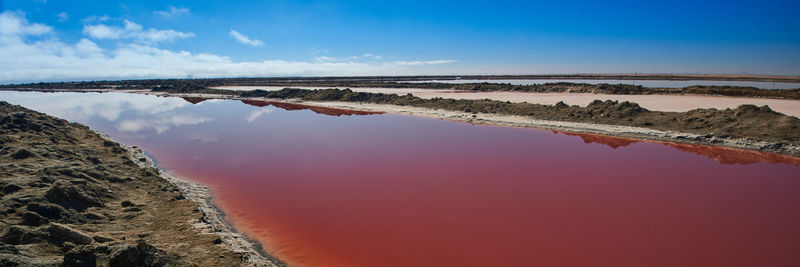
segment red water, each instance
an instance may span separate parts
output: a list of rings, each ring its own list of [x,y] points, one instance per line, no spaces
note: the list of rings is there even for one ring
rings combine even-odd
[[[363,119],[372,123],[356,123],[357,117],[330,128],[301,125],[291,137],[251,132],[215,148],[182,147],[168,151],[153,147],[148,148],[171,172],[213,186],[218,204],[238,226],[290,264],[304,266],[771,266],[792,266],[800,263],[800,169],[792,165],[743,162],[752,164],[721,164],[705,156],[682,152],[662,144],[630,143],[611,148],[601,145],[588,145],[576,138],[537,130],[468,125],[443,121],[386,115]],[[204,155],[202,159],[191,159],[195,153]]]
[[[209,185],[215,192],[215,201],[237,227],[264,244],[268,250],[293,265],[307,266],[800,266],[800,159],[772,154],[702,146],[656,143],[594,135],[569,135],[538,130],[475,125],[397,115],[374,115],[328,110],[301,111],[288,111],[267,107],[255,107],[232,101],[210,102],[174,110],[208,118],[201,123],[175,125],[164,131],[119,132],[111,123],[84,122],[126,143],[139,145],[159,161],[160,166],[179,176]],[[121,120],[133,115],[123,111]]]

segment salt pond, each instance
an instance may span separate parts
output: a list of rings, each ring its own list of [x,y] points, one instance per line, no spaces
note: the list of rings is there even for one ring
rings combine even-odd
[[[237,228],[267,245],[266,249],[294,265],[309,266],[793,266],[800,262],[800,159],[771,154],[703,146],[645,142],[604,136],[567,134],[538,130],[468,124],[400,115],[364,113],[259,102],[170,98],[129,94],[0,92],[1,100],[88,125],[128,145],[138,145],[158,160],[159,166],[176,175],[212,187],[217,203]]]

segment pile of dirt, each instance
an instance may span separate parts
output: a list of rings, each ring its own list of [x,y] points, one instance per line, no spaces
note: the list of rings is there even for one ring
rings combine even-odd
[[[203,214],[197,211],[197,204],[184,199],[175,186],[160,178],[156,169],[137,167],[127,150],[118,144],[107,140],[87,127],[6,103],[0,101],[0,213],[0,265],[5,266],[222,266],[236,266],[247,265],[240,255],[219,244],[219,236],[213,233],[204,233],[192,225],[203,221]]]
[[[507,115],[527,116],[535,119],[574,122],[643,127],[667,131],[674,131],[713,136],[721,138],[751,138],[780,144],[786,142],[800,143],[800,119],[773,111],[767,106],[742,105],[734,109],[719,110],[715,109],[697,109],[686,112],[666,112],[650,111],[632,102],[604,101],[596,100],[585,107],[567,105],[562,102],[552,105],[546,105],[526,103],[514,103],[487,99],[481,100],[464,100],[439,98],[425,99],[409,95],[400,95],[376,93],[354,92],[350,90],[327,89],[315,90],[291,89],[284,89],[276,91],[253,90],[239,93],[243,97],[259,97],[283,99],[297,99],[313,101],[335,101],[375,103],[459,111],[471,113],[483,113]]]

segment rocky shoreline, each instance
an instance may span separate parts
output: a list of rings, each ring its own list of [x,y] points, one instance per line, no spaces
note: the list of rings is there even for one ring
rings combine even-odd
[[[225,214],[213,202],[213,195],[210,189],[206,186],[176,177],[162,169],[158,169],[160,177],[176,187],[184,198],[190,201],[198,204],[198,209],[203,215],[200,221],[193,224],[194,227],[201,230],[205,233],[212,233],[218,235],[225,246],[236,253],[240,254],[242,258],[253,266],[286,266],[282,261],[266,252],[258,242],[250,239],[245,235],[239,232],[225,219]],[[155,161],[138,147],[131,147],[120,144],[129,154],[136,164],[144,169],[151,168],[157,168]],[[108,136],[98,133],[101,136],[109,141],[116,142]]]
[[[262,251],[260,246],[234,230],[224,219],[224,214],[211,204],[209,188],[176,178],[154,167],[154,162],[138,148],[123,146],[83,125],[69,122],[0,101],[0,182],[0,208],[4,215],[0,221],[0,265],[7,266],[284,266],[284,263]]]

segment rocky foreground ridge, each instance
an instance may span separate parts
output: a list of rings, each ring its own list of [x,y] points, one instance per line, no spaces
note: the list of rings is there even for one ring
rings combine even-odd
[[[146,159],[134,158],[125,147],[107,139],[83,125],[72,123],[0,101],[0,219],[0,266],[233,266],[252,265],[242,255],[227,248],[218,235],[201,227],[205,219],[197,204],[184,198],[176,186],[161,178],[157,169],[140,167],[133,161]]]

